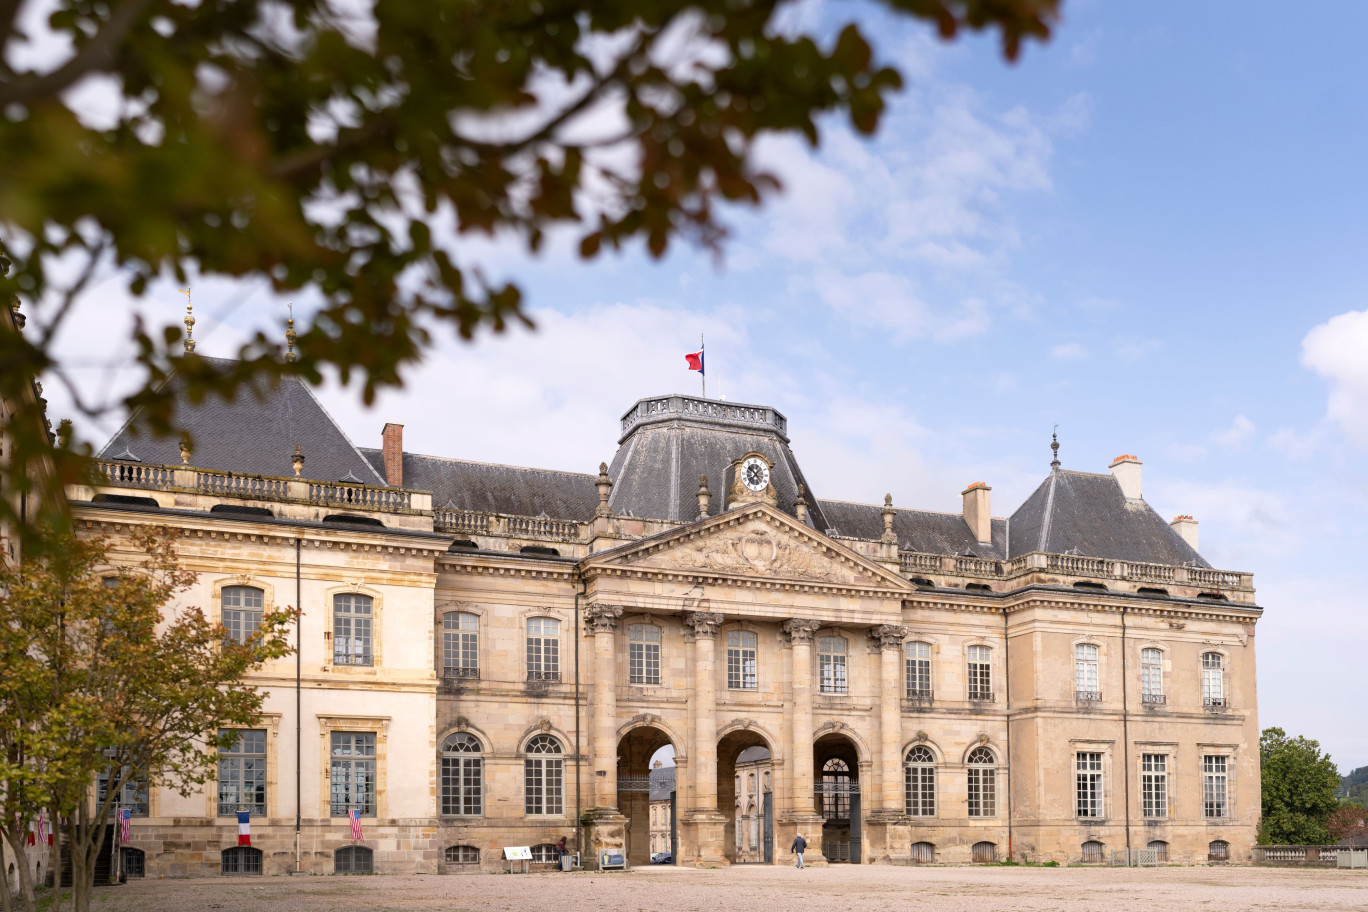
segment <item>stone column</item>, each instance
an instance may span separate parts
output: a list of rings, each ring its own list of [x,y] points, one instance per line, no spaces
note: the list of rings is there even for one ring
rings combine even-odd
[[[693,641],[694,692],[692,697],[694,726],[689,750],[692,787],[692,804],[687,815],[687,821],[693,831],[695,858],[681,860],[701,864],[726,864],[723,841],[725,820],[717,806],[716,679],[716,635],[723,621],[721,613],[703,611],[685,613],[683,621],[687,634]]]
[[[791,702],[789,717],[790,738],[789,755],[785,767],[788,773],[790,802],[788,819],[792,826],[781,841],[776,833],[776,860],[786,852],[795,832],[802,832],[809,844],[805,862],[821,864],[826,861],[821,853],[822,816],[815,811],[814,800],[812,651],[812,639],[820,625],[819,621],[808,619],[791,619],[781,623],[781,631],[789,643]]]
[[[604,852],[626,851],[626,820],[617,809],[616,627],[623,610],[620,605],[590,604],[585,611],[586,628],[594,637],[594,672],[590,726],[593,779],[593,806],[590,810],[592,821],[588,835],[589,856],[585,864],[594,865]]]

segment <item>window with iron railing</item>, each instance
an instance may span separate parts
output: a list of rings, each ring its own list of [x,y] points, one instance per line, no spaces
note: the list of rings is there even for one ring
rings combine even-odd
[[[929,643],[921,642],[910,642],[905,645],[906,679],[907,700],[930,700],[932,696],[931,667],[931,648]]]
[[[555,682],[560,681],[559,655],[559,621],[552,618],[539,617],[528,619],[526,627],[526,644],[527,680],[532,681]]]
[[[818,637],[819,692],[830,694],[843,694],[847,692],[847,642],[844,637],[834,636]]]
[[[443,617],[443,675],[448,678],[478,679],[480,675],[478,616],[467,612],[447,612]]]
[[[265,730],[220,730],[220,736],[236,734],[236,740],[230,748],[221,750],[218,765],[218,785],[217,816],[233,816],[240,810],[246,810],[254,817],[264,817],[266,813],[266,799],[267,739]]]
[[[994,698],[992,682],[991,659],[992,650],[989,646],[973,645],[968,647],[968,696],[970,701],[992,702]]]
[[[649,624],[634,624],[628,626],[629,654],[629,684],[657,685],[661,683],[661,627]]]
[[[132,817],[149,817],[148,781],[146,777],[135,775],[124,783],[118,796],[117,807],[129,809]],[[97,801],[103,803],[108,790],[110,772],[106,770],[97,775]]]
[[[1076,700],[1080,702],[1091,702],[1100,701],[1101,697],[1099,678],[1099,647],[1091,644],[1076,644],[1075,649],[1075,666]]]
[[[1203,653],[1201,658],[1202,692],[1204,707],[1223,707],[1225,703],[1223,657],[1220,653],[1212,652]]]
[[[1141,704],[1162,705],[1165,701],[1163,683],[1162,650],[1155,648],[1146,648],[1141,650]]]
[[[375,734],[368,732],[332,732],[330,740],[331,750],[330,779],[330,817],[347,817],[352,809],[359,810],[361,816],[376,817],[376,753]]]
[[[333,661],[335,665],[368,666],[373,664],[373,600],[371,596],[352,593],[334,595],[333,608]]]

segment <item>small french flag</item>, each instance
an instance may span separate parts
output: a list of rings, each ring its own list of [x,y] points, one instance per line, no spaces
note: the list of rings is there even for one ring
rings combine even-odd
[[[238,826],[238,846],[251,846],[250,833],[250,812],[246,810],[241,810],[237,812]]]
[[[705,375],[704,354],[704,349],[702,345],[696,353],[687,353],[685,356],[688,370],[697,371]]]

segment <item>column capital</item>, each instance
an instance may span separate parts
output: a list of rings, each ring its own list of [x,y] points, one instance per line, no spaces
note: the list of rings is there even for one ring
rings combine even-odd
[[[781,632],[789,643],[796,643],[801,642],[810,643],[815,633],[821,626],[819,620],[796,618],[783,621],[780,626]]]
[[[585,611],[586,622],[593,634],[608,633],[613,633],[623,612],[622,606],[597,603],[586,606]]]
[[[899,648],[908,634],[909,630],[907,626],[886,624],[870,628],[869,635],[871,643],[883,649],[894,649]]]
[[[724,620],[722,613],[705,611],[686,612],[683,617],[683,624],[694,637],[714,638]]]

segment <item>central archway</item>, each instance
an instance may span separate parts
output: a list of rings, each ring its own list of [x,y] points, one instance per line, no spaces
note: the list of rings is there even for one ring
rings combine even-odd
[[[725,857],[733,863],[772,863],[774,858],[773,841],[773,755],[767,739],[755,729],[738,729],[725,734],[717,744],[718,809],[726,819],[723,844]]]
[[[815,798],[814,806],[824,819],[821,840],[822,853],[829,862],[861,863],[862,850],[861,823],[861,801],[859,775],[859,751],[853,740],[843,734],[823,734],[814,742],[813,751]]]
[[[670,859],[668,863],[674,863],[678,847],[673,752],[661,749],[673,747],[672,738],[662,729],[649,724],[630,729],[619,741],[617,763],[618,786],[617,805],[619,813],[628,818],[626,829],[628,859],[632,865],[645,865]],[[663,756],[669,756],[669,765],[664,761]]]

